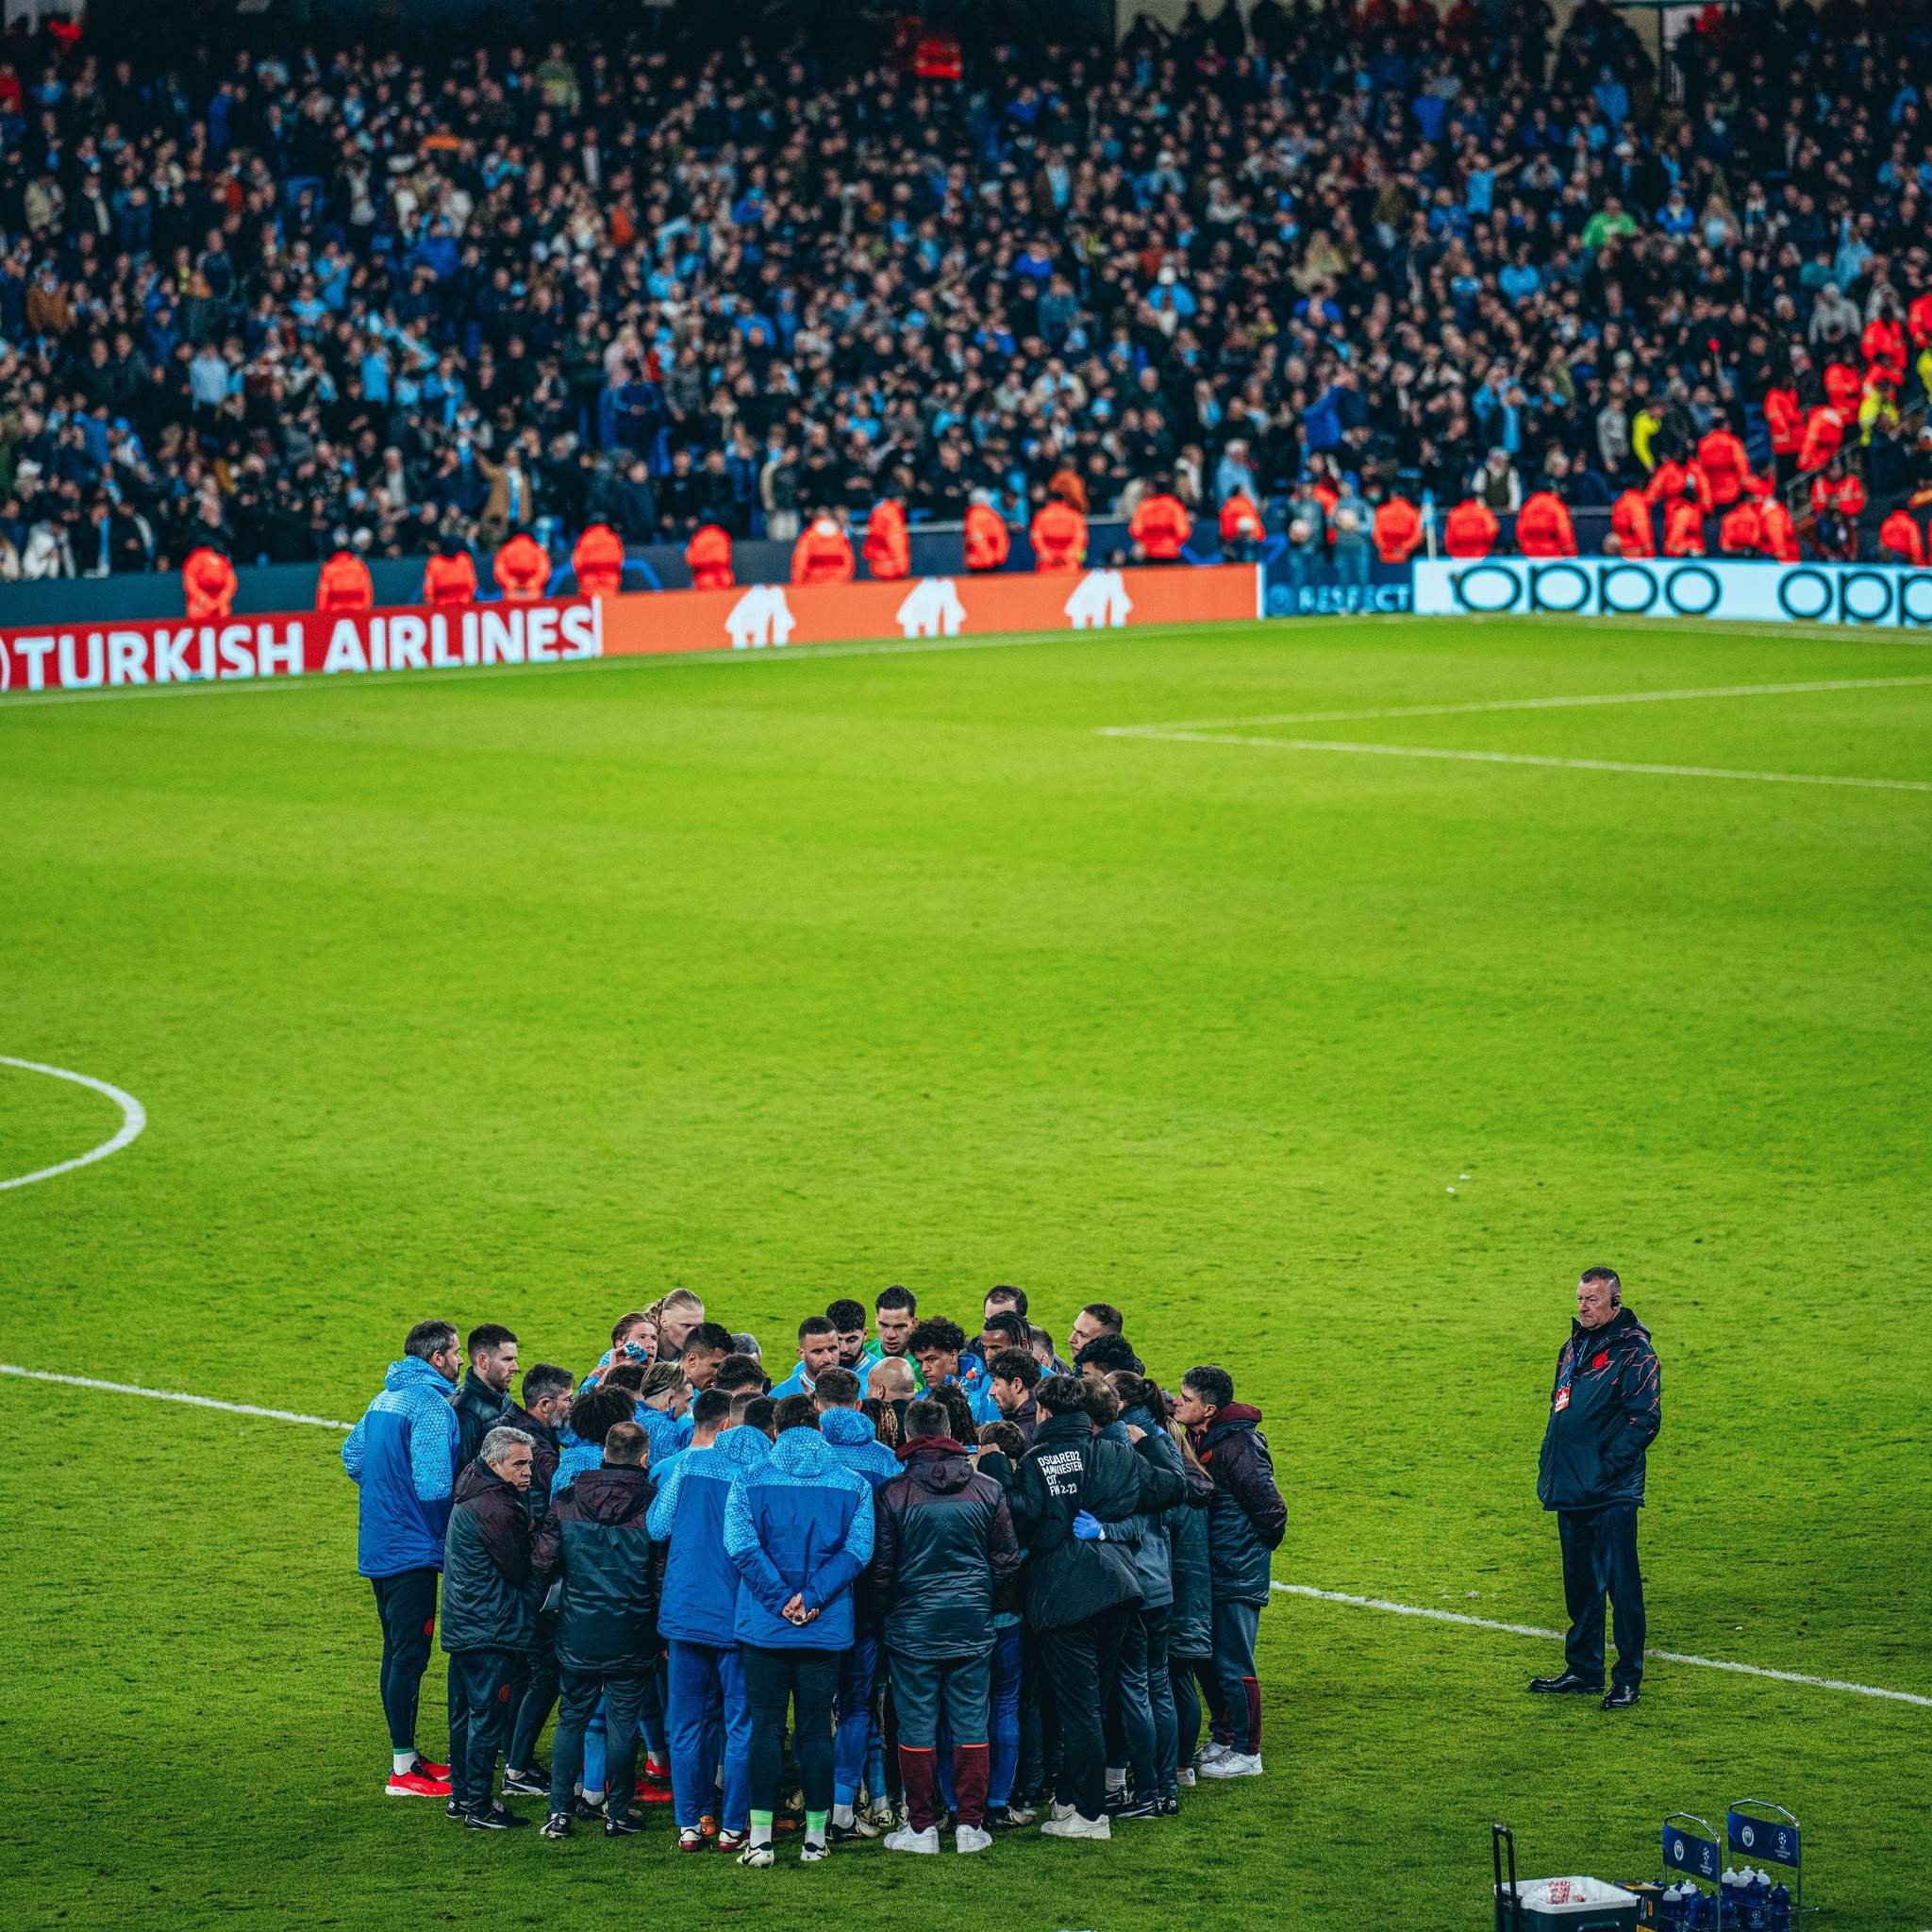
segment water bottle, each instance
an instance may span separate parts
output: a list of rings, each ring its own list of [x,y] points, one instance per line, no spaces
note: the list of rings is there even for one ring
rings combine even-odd
[[[1689,1932],[1694,1898],[1694,1890],[1687,1881],[1667,1889],[1661,1906],[1662,1925],[1670,1932]]]
[[[1677,1932],[1683,1923],[1679,1913],[1679,1890],[1674,1884],[1665,1888],[1658,1902],[1657,1922],[1661,1932]]]
[[[1791,1932],[1791,1900],[1789,1889],[1781,1880],[1772,1890],[1769,1895],[1769,1922],[1771,1932]]]
[[[1752,1874],[1746,1903],[1747,1932],[1769,1932],[1771,1882],[1768,1874],[1760,1868]]]
[[[1741,1890],[1739,1874],[1734,1869],[1726,1866],[1720,1879],[1719,1922],[1720,1932],[1741,1932],[1740,1911]]]
[[[1716,1895],[1692,1886],[1693,1896],[1687,1924],[1692,1932],[1717,1932],[1718,1903]]]

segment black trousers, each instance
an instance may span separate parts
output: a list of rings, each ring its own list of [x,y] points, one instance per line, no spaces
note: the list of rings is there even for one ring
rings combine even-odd
[[[1060,1764],[1055,1790],[1058,1803],[1072,1804],[1083,1818],[1098,1818],[1104,1809],[1106,1743],[1103,1715],[1111,1696],[1118,1659],[1138,1604],[1117,1605],[1082,1623],[1041,1632],[1042,1664],[1060,1727]]]
[[[379,1677],[380,1695],[394,1751],[414,1750],[421,1681],[433,1648],[439,1574],[434,1568],[419,1568],[371,1579],[382,1629],[382,1652]]]
[[[1612,1606],[1612,1630],[1618,1655],[1611,1679],[1616,1686],[1635,1688],[1641,1680],[1646,1629],[1637,1537],[1638,1506],[1627,1504],[1589,1511],[1557,1511],[1566,1606],[1571,1624],[1566,1641],[1567,1670],[1599,1684],[1604,1679],[1606,1595]]]
[[[605,1703],[607,1746],[606,1819],[622,1820],[627,1816],[634,1797],[641,1716],[648,1709],[661,1710],[654,1670],[626,1674],[608,1674],[563,1670],[559,1674],[560,1690],[558,1723],[553,1741],[550,1808],[553,1813],[570,1814],[575,1787],[582,1778],[586,1730],[601,1697]]]
[[[507,1765],[513,1769],[528,1769],[534,1763],[539,1738],[558,1698],[559,1675],[556,1653],[557,1613],[547,1612],[538,1615],[536,1641],[525,1658],[512,1700],[516,1713],[507,1749]]]
[[[793,1753],[807,1812],[830,1811],[834,1771],[832,1716],[838,1690],[842,1651],[812,1648],[763,1648],[743,1644],[741,1654],[751,1728],[749,1754],[750,1810],[774,1813],[778,1807],[788,1706],[793,1709]]]
[[[471,1815],[486,1815],[493,1802],[496,1761],[507,1739],[510,1724],[512,1689],[521,1654],[507,1650],[465,1650],[450,1654],[448,1686],[452,1797]]]

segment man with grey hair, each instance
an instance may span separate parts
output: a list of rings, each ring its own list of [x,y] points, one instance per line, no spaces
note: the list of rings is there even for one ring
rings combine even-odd
[[[457,1479],[444,1552],[442,1647],[449,1655],[450,1817],[462,1817],[468,1828],[492,1830],[528,1824],[493,1798],[497,1758],[506,1741],[522,1661],[535,1641],[537,1607],[542,1585],[556,1562],[557,1530],[553,1521],[533,1522],[525,1501],[532,1478],[535,1443],[525,1430],[498,1425],[483,1436],[477,1457]]]

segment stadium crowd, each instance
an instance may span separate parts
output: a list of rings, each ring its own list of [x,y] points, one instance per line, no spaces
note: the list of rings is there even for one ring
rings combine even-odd
[[[1708,11],[1675,43],[1671,87],[1622,14],[1583,0],[1557,36],[1544,0],[1347,0],[1317,8],[1261,0],[1163,33],[1142,22],[1117,49],[975,46],[921,70],[875,36],[668,47],[634,30],[547,43],[201,44],[137,64],[63,26],[0,50],[0,576],[174,569],[199,548],[238,563],[493,550],[525,528],[556,550],[592,522],[626,542],[798,534],[817,510],[857,528],[888,498],[917,521],[1132,512],[1144,493],[1346,567],[1421,541],[1418,508],[1432,503],[1451,550],[1515,541],[1562,555],[1576,508],[1615,505],[1617,549],[1922,557],[1932,441],[1917,433],[1931,373],[1932,14],[1888,0],[1754,0]]]
[[[622,1317],[590,1373],[519,1361],[519,1338],[505,1325],[419,1322],[341,1455],[359,1490],[358,1569],[371,1580],[382,1625],[381,1697],[392,1750],[388,1793],[444,1799],[449,1819],[482,1831],[530,1824],[505,1798],[542,1797],[546,1838],[594,1819],[610,1838],[640,1831],[633,1805],[669,1805],[681,1851],[729,1850],[749,1867],[772,1865],[777,1838],[796,1833],[802,1861],[884,1833],[889,1850],[934,1854],[948,1822],[962,1854],[1037,1820],[1052,1837],[1104,1840],[1117,1822],[1171,1819],[1194,1782],[1262,1774],[1256,1635],[1287,1517],[1257,1412],[1215,1364],[1187,1369],[1172,1397],[1148,1375],[1109,1304],[1081,1307],[1060,1355],[1017,1287],[992,1288],[973,1336],[893,1285],[873,1306],[843,1298],[798,1324],[796,1357],[774,1388],[753,1338],[715,1322],[690,1290]],[[418,1696],[440,1618],[450,1712],[447,1760],[417,1752]],[[536,1752],[554,1707],[558,1717],[547,1771]]]

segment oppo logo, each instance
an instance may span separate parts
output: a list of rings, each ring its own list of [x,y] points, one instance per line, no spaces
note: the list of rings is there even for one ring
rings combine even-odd
[[[1777,614],[1791,622],[1932,627],[1932,571],[1791,567],[1776,570],[1764,564],[1686,561],[1666,566],[1608,558],[1535,562],[1483,558],[1449,574],[1455,608],[1473,614],[1649,615],[1661,617],[1764,619]]]

